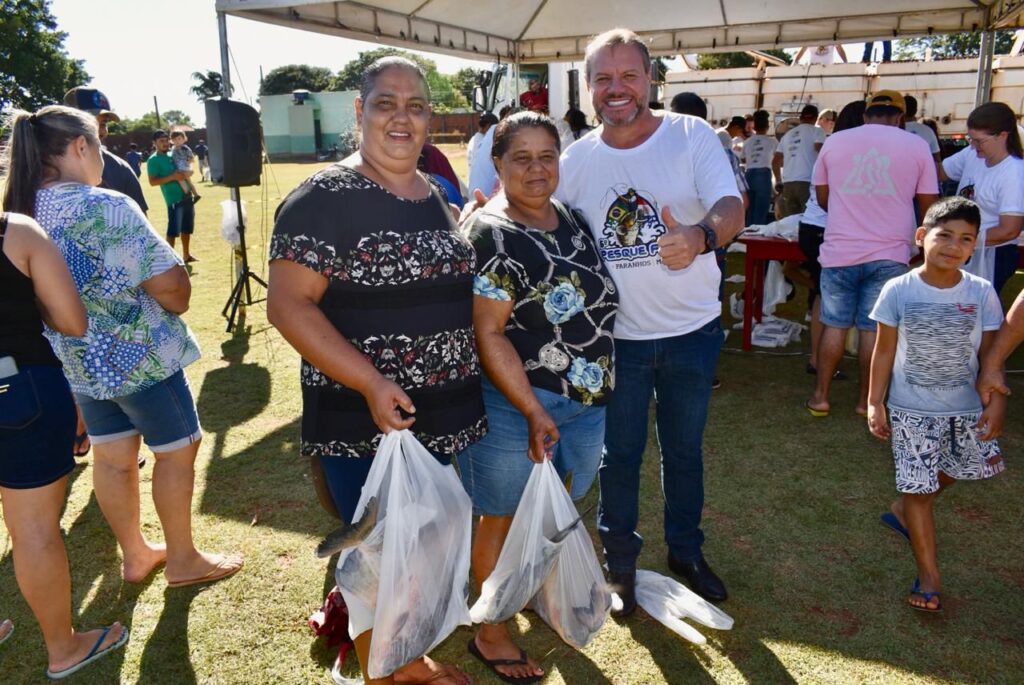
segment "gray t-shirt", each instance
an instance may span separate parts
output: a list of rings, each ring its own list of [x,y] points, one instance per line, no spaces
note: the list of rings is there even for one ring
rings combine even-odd
[[[952,416],[981,411],[981,402],[975,386],[979,366],[978,355],[983,332],[998,330],[1003,319],[1001,304],[990,282],[963,271],[961,281],[953,288],[936,288],[924,282],[917,268],[888,282],[884,286],[870,315],[875,321],[898,329],[897,349],[889,389],[888,407],[935,416]]]

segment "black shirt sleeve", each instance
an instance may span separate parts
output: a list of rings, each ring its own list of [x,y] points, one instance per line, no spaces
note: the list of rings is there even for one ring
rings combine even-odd
[[[148,205],[143,194],[141,185],[128,163],[107,150],[103,150],[104,166],[101,187],[121,193],[131,198],[137,203],[144,213],[149,211]]]

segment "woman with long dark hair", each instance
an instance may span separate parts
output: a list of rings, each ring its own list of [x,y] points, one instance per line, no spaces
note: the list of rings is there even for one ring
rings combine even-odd
[[[45,332],[80,407],[93,445],[94,459],[93,479],[96,498],[123,554],[123,580],[138,583],[163,564],[169,587],[207,583],[226,578],[241,569],[241,557],[202,553],[193,544],[191,524],[194,464],[202,434],[184,367],[200,357],[197,342],[179,315],[187,310],[192,287],[180,258],[152,228],[136,203],[122,194],[98,188],[103,166],[95,118],[81,111],[61,106],[48,106],[33,114],[19,113],[13,120],[4,208],[33,216],[56,244],[70,270],[86,310],[89,328],[81,338],[50,329]],[[167,544],[148,542],[140,528],[138,456],[141,435],[156,457],[152,487],[154,501]]]
[[[77,633],[72,624],[71,581],[68,561],[59,520],[66,498],[69,472],[75,467],[72,452],[77,417],[69,386],[59,362],[43,334],[44,324],[66,336],[83,336],[87,330],[86,312],[61,253],[31,217],[5,212],[0,213],[0,491],[4,522],[12,540],[15,574],[20,590],[39,623],[48,653],[47,677],[64,678],[94,660],[126,644],[128,631],[119,622],[98,630]],[[32,125],[32,115],[16,112],[11,119],[15,128]],[[10,621],[0,622],[0,643],[14,632]]]

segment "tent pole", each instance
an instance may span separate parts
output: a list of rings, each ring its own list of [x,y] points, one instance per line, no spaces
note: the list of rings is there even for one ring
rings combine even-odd
[[[222,80],[224,97],[230,97],[231,90],[230,83],[230,68],[228,46],[226,22],[226,14],[223,12],[217,12],[218,29]]]
[[[223,88],[222,97],[229,98],[232,92],[230,74],[230,65],[226,21],[226,13],[217,11],[218,32],[221,64],[221,72]],[[246,268],[244,260],[245,256],[236,249],[234,253],[234,275],[238,278],[244,274]],[[241,225],[241,209],[240,190],[233,186],[230,190],[230,196],[238,209],[238,221]],[[244,313],[246,301],[240,298],[239,305]],[[229,319],[228,331],[232,325]],[[239,231],[244,231],[244,227],[240,226]],[[232,312],[232,320],[234,317],[234,312]],[[244,246],[244,240],[240,244]]]
[[[989,101],[991,93],[993,60],[994,56],[994,31],[989,29],[982,32],[979,56],[977,86],[975,100],[976,107]]]

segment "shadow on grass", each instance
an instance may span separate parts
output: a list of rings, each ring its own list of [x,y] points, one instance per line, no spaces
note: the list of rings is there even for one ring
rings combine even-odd
[[[148,637],[140,662],[138,683],[165,683],[177,685],[195,685],[198,679],[192,666],[188,634],[189,613],[191,605],[196,596],[205,589],[201,586],[190,587],[165,590],[163,608],[155,628]]]
[[[322,534],[333,525],[309,511],[319,509],[308,473],[306,460],[299,456],[299,438],[300,418],[250,443],[241,452],[226,454],[228,433],[260,414],[270,401],[271,385],[269,371],[262,366],[243,361],[249,349],[250,330],[241,321],[231,338],[222,345],[223,358],[229,362],[228,366],[212,370],[205,377],[196,403],[205,432],[213,434],[213,445],[206,475],[206,485],[200,504],[200,511],[241,522],[314,535]]]

